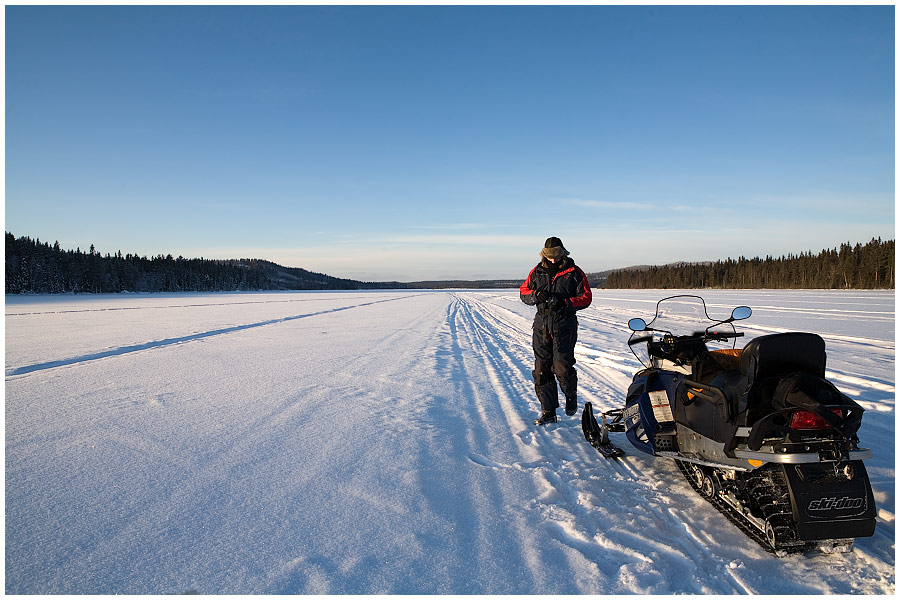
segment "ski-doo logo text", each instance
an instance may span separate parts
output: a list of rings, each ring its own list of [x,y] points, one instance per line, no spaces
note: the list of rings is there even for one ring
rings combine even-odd
[[[637,420],[639,412],[639,404],[634,404],[627,407],[623,412],[623,418],[627,420],[628,419],[632,419]]]
[[[864,498],[851,498],[846,496],[841,498],[833,497],[820,498],[811,502],[808,507],[808,510],[813,511],[840,510],[841,509],[857,509],[862,507],[864,503]]]

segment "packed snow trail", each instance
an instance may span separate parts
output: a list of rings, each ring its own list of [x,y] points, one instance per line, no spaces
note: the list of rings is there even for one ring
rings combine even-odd
[[[868,466],[880,511],[875,537],[858,540],[853,554],[774,557],[749,540],[692,491],[673,463],[642,455],[618,439],[627,456],[606,461],[582,439],[578,415],[539,429],[531,423],[538,410],[532,383],[531,322],[533,311],[511,290],[484,292],[382,292],[6,298],[6,591],[10,593],[260,593],[351,594],[892,593],[894,589],[894,465],[893,294],[720,292],[702,294],[722,311],[760,299],[748,338],[780,327],[820,331],[829,345],[829,377],[868,409],[860,436],[876,453]],[[579,313],[579,407],[589,400],[600,410],[618,406],[638,362],[625,345],[627,318],[649,315],[662,293],[596,290],[593,307]]]

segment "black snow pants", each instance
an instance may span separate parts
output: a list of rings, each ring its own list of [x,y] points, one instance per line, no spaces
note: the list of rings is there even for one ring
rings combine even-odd
[[[577,319],[574,313],[566,312],[548,312],[540,311],[536,314],[533,329],[533,347],[535,358],[535,368],[533,372],[536,394],[541,405],[542,411],[551,412],[560,406],[557,385],[557,381],[565,396],[571,402],[576,402],[577,376],[574,366],[575,362],[574,349],[577,337]]]

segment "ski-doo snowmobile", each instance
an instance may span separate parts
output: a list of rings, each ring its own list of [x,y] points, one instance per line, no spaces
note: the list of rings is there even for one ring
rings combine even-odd
[[[857,435],[864,409],[825,379],[825,341],[814,333],[779,333],[757,337],[738,350],[734,322],[751,317],[750,307],[736,307],[729,318],[719,321],[711,319],[701,296],[677,295],[658,301],[655,317],[648,323],[638,317],[628,322],[632,333],[627,343],[645,367],[634,375],[623,408],[605,411],[599,425],[588,402],[582,414],[582,429],[587,440],[607,458],[620,457],[624,452],[609,441],[609,432],[622,432],[634,448],[657,457],[674,459],[691,486],[754,540],[779,556],[818,548],[825,552],[851,551],[854,538],[874,535],[876,507],[863,460],[871,458],[871,450],[860,447]],[[716,342],[730,347],[714,349]]]

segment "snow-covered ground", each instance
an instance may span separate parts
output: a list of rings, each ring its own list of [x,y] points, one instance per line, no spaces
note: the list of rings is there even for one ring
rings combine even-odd
[[[875,454],[867,464],[879,510],[876,534],[857,541],[853,553],[777,558],[749,540],[692,491],[673,463],[639,453],[613,433],[628,454],[619,461],[604,460],[582,437],[578,416],[540,430],[531,424],[537,410],[531,377],[530,325],[534,309],[519,302],[517,290],[6,297],[5,443],[6,593],[294,593],[495,594],[604,593],[773,594],[894,593],[895,365],[894,292],[704,291],[712,316],[725,316],[739,303],[754,307],[753,317],[741,324],[748,338],[775,331],[806,330],[822,334],[828,346],[828,377],[867,409],[859,437]],[[581,397],[602,409],[619,406],[637,363],[625,344],[628,317],[652,317],[656,300],[672,292],[595,290],[594,305],[581,313],[577,355]]]

